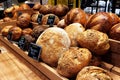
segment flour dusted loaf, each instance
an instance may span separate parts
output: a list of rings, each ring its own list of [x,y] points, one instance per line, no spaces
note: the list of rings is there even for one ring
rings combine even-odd
[[[80,45],[80,46],[88,49],[94,53],[98,54],[99,55],[105,54],[108,50],[110,47],[108,38],[107,34],[101,32],[96,30],[90,29],[89,29],[85,31],[84,32],[79,34],[77,38],[78,42]]]
[[[62,53],[63,55],[63,52],[69,49],[70,45],[70,40],[67,34],[64,29],[63,29],[56,27],[51,27],[53,28],[49,28],[44,31],[39,37],[36,42],[36,44],[41,46],[42,48],[42,52],[40,56],[43,61],[44,62],[50,65],[51,66],[57,66],[57,64],[58,60],[61,55]]]
[[[110,75],[109,72],[104,69],[100,68],[101,67],[91,66],[86,66],[88,67],[84,67],[77,75],[77,76],[76,80],[113,80]]]
[[[80,23],[73,23],[71,24],[66,27],[65,26],[65,30],[68,34],[71,41],[71,46],[78,46],[77,38],[78,34],[86,30],[85,29]]]
[[[88,65],[90,61],[92,56],[91,52],[87,49],[85,48],[71,47],[70,49],[63,53],[61,57],[59,59],[57,68],[57,72],[63,76],[70,78],[75,76],[82,68]]]

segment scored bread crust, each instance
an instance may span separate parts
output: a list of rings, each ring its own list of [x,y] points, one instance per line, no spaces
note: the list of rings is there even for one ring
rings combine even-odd
[[[76,80],[113,80],[110,76],[109,72],[106,70],[99,67],[93,66],[87,66],[83,68],[77,75]]]
[[[84,67],[88,65],[90,61],[92,56],[91,52],[87,49],[85,48],[71,47],[70,49],[63,53],[61,57],[59,59],[57,68],[57,72],[61,75],[69,78],[73,77]]]
[[[56,27],[51,27],[53,28],[49,28],[44,31],[39,37],[36,42],[36,44],[41,46],[42,48],[42,52],[40,56],[43,61],[51,66],[57,66],[57,63],[59,58],[63,52],[69,49],[70,45],[70,40],[67,34],[64,29],[63,29]]]
[[[80,46],[88,49],[94,53],[95,53],[99,55],[105,54],[109,49],[110,48],[109,41],[107,34],[101,32],[96,30],[90,29],[87,30],[79,34],[77,38],[78,42],[80,45]]]

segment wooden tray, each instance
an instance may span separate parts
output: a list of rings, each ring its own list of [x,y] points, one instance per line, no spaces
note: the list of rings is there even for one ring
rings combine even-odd
[[[51,67],[46,64],[42,62],[39,62],[27,56],[29,55],[25,54],[26,53],[19,48],[10,42],[6,39],[1,36],[0,37],[0,42],[2,42],[6,48],[10,50],[11,52],[12,50],[12,53],[18,57],[22,57],[20,59],[25,61],[31,65],[33,70],[35,69],[35,73],[36,71],[41,72],[47,77],[51,80],[70,80],[66,78],[61,76],[56,72],[55,68]],[[113,65],[109,64],[105,62],[102,62],[102,66],[105,70],[106,69],[111,72],[111,74],[114,80],[120,80],[120,68]]]

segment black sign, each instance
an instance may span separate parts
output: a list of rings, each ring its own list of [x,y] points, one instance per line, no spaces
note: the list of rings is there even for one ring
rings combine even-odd
[[[39,14],[37,20],[37,21],[40,25],[42,20],[43,15],[41,14]]]
[[[50,15],[49,17],[48,15],[48,19],[47,24],[51,26],[53,26],[55,18],[55,16],[54,15]]]
[[[10,32],[12,31],[8,32],[7,39],[11,41],[12,39],[12,32]]]
[[[23,51],[25,48],[26,39],[22,36],[18,42],[18,45]]]
[[[30,43],[29,49],[28,52],[28,56],[29,56],[34,59],[39,61],[39,59],[41,51],[41,47],[33,43]]]

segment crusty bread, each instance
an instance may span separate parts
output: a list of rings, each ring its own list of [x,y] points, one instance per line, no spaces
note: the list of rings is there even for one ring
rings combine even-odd
[[[101,32],[96,30],[90,29],[89,29],[85,31],[84,32],[79,34],[77,38],[78,42],[82,48],[83,47],[84,47],[88,49],[94,53],[101,55],[106,53],[110,47],[108,38],[107,34]]]
[[[66,33],[67,32],[69,37],[71,41],[71,46],[78,46],[77,38],[78,34],[86,30],[85,29],[80,23],[73,23],[71,24],[66,27],[65,28]]]
[[[63,53],[61,57],[59,59],[57,68],[57,72],[63,76],[70,78],[75,76],[82,68],[88,65],[90,61],[92,56],[91,52],[87,49],[85,48],[71,47],[70,49]]]
[[[88,67],[84,67],[77,75],[77,76],[76,80],[113,80],[110,75],[109,72],[104,69],[100,68],[101,67],[91,66],[86,66]]]
[[[39,37],[36,42],[36,44],[41,46],[42,48],[42,52],[40,56],[43,61],[51,66],[57,66],[57,63],[59,58],[63,52],[69,49],[70,45],[70,40],[67,34],[64,29],[63,29],[56,27],[51,27],[53,28],[49,28],[44,31]]]

